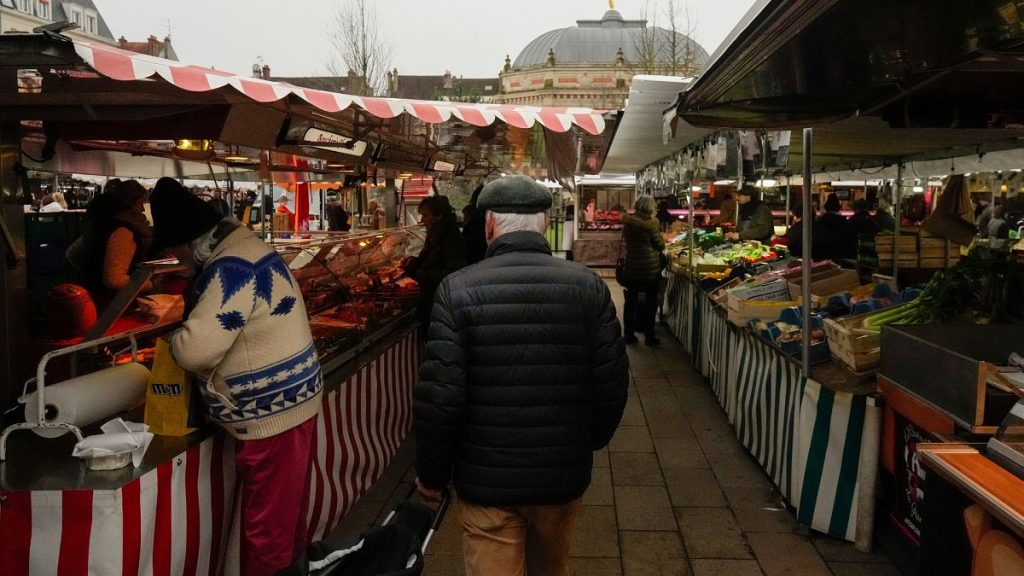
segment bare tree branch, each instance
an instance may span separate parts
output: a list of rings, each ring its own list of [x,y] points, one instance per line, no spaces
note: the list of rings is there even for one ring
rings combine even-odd
[[[329,26],[329,38],[333,51],[327,62],[327,68],[334,76],[355,75],[348,88],[350,93],[361,95],[383,95],[387,88],[387,74],[390,68],[393,55],[393,48],[383,32],[377,18],[376,12],[369,0],[340,0],[337,4]]]

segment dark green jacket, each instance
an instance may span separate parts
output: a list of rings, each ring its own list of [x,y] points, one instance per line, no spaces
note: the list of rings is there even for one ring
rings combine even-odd
[[[624,282],[629,283],[649,283],[659,277],[662,266],[660,253],[665,249],[665,242],[660,232],[659,222],[651,216],[643,218],[633,214],[627,214],[621,219],[624,225],[623,232],[623,240],[625,255]]]
[[[740,213],[740,217],[739,236],[741,240],[754,240],[766,243],[770,240],[774,231],[772,214],[770,207],[766,204],[759,202],[754,206],[746,210],[746,206],[741,206]]]

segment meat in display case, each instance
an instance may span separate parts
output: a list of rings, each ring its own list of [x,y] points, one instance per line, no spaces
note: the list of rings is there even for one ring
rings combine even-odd
[[[312,336],[326,371],[343,363],[396,328],[411,317],[419,290],[415,281],[405,276],[400,264],[405,257],[417,255],[422,248],[425,232],[421,226],[408,227],[330,237],[305,243],[291,243],[276,246],[299,284],[309,316]]]

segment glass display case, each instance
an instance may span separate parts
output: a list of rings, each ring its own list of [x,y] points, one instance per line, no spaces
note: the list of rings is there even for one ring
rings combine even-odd
[[[400,265],[406,257],[417,255],[422,248],[426,232],[421,225],[377,231],[325,236],[303,241],[272,241],[275,247],[286,261],[302,292],[309,317],[312,335],[326,372],[330,371],[389,334],[401,324],[410,320],[420,290],[413,279],[405,277]]]

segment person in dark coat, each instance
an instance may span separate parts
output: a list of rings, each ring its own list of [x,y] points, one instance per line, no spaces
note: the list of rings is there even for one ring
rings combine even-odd
[[[819,216],[815,222],[816,234],[820,234],[820,239],[824,248],[823,257],[834,260],[845,258],[851,258],[855,256],[855,241],[851,229],[849,221],[839,213],[841,206],[839,201],[835,194],[830,194],[824,205],[824,213]]]
[[[484,185],[479,185],[471,196],[470,202],[463,210],[464,220],[462,231],[466,252],[466,264],[471,265],[483,260],[487,246],[485,235],[485,228],[484,215],[478,210],[476,203]]]
[[[442,279],[449,274],[465,266],[465,245],[449,200],[446,196],[436,195],[424,198],[417,208],[427,232],[426,239],[419,255],[407,261],[403,267],[408,275],[417,281],[420,289],[416,317],[421,323],[421,329],[425,330],[429,320],[435,292]]]
[[[738,232],[728,234],[727,238],[732,240],[769,242],[774,232],[773,219],[770,207],[758,198],[756,190],[751,186],[742,186],[738,192],[739,215]]]
[[[787,246],[791,255],[798,257],[802,257],[803,253],[803,228],[804,208],[802,204],[798,204],[791,209],[791,223],[786,232]],[[818,229],[814,224],[814,214],[805,216],[811,219],[812,243],[812,260],[824,260],[825,246],[818,233]]]
[[[665,241],[660,232],[660,225],[653,215],[655,204],[651,196],[639,196],[634,203],[635,214],[625,214],[622,219],[623,227],[622,240],[625,252],[625,264],[623,272],[624,295],[625,299],[623,318],[624,337],[627,344],[637,343],[635,332],[638,327],[644,332],[646,346],[657,346],[660,342],[654,333],[658,296],[658,283],[661,275],[662,263],[662,252],[665,247]]]
[[[86,229],[83,237],[79,268],[82,274],[84,286],[92,297],[98,311],[102,311],[118,291],[129,283],[131,275],[137,265],[150,257],[153,234],[144,212],[147,190],[135,180],[112,180],[103,193],[90,202],[86,211]],[[151,289],[152,284],[148,282],[142,287],[142,292]]]
[[[879,231],[895,231],[895,220],[890,211],[891,207],[887,201],[880,199],[878,209],[873,217],[878,227]]]
[[[877,222],[872,216],[869,211],[869,206],[867,200],[859,199],[853,202],[854,214],[850,216],[849,221],[853,234],[857,235],[864,234],[876,235],[880,230]]]
[[[328,193],[325,209],[328,222],[328,231],[339,231],[346,232],[351,230],[351,226],[349,222],[349,214],[344,208],[341,203],[340,198],[336,192]]]
[[[849,237],[847,241],[850,245],[844,247],[844,252],[850,255],[847,257],[855,257],[857,253],[857,246],[861,235],[869,236],[873,237],[879,233],[881,229],[877,220],[870,214],[868,201],[864,199],[856,199],[853,204],[854,214],[849,217]]]
[[[421,496],[436,501],[451,481],[457,494],[458,516],[463,525],[463,551],[467,574],[505,574],[568,575],[570,541],[582,498],[590,483],[594,451],[607,446],[622,417],[628,390],[628,362],[610,290],[597,274],[582,265],[553,257],[544,235],[551,194],[546,188],[524,176],[506,176],[485,186],[477,205],[485,214],[488,249],[484,261],[447,276],[438,288],[418,381],[414,390],[414,427],[417,439],[416,482]]]

